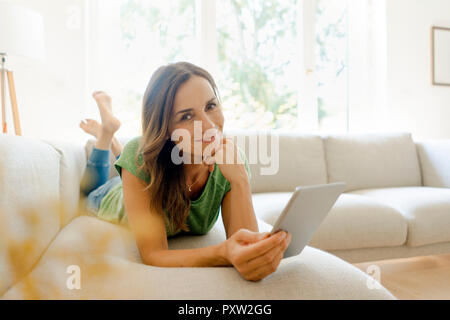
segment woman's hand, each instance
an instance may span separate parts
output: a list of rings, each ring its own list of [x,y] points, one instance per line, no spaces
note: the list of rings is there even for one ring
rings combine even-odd
[[[272,235],[269,233],[258,233],[250,231],[246,229],[240,229],[224,242],[226,258],[246,280],[254,281],[258,281],[264,278],[270,274],[276,271],[285,251],[289,245],[291,240],[291,235],[283,231],[278,232]]]
[[[203,160],[205,164],[210,166],[210,172],[214,167],[214,163],[217,163],[221,172],[226,179],[232,184],[239,181],[247,181],[248,183],[248,178],[243,159],[241,157],[239,151],[236,146],[230,138],[222,138],[220,136],[219,140],[212,142],[211,148],[205,152],[204,158]]]

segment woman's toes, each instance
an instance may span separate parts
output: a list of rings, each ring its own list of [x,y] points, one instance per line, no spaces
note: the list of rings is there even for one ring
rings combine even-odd
[[[85,131],[87,131],[87,127],[85,126],[87,126],[82,120],[79,125],[79,127]]]
[[[85,119],[81,121],[79,125],[82,129],[84,131],[89,134],[90,134],[95,137],[98,137],[101,130],[101,124],[96,121],[97,120],[91,119]]]
[[[100,91],[94,91],[92,95],[94,97],[98,94],[104,92],[102,91],[98,90]]]
[[[98,101],[111,100],[111,97],[106,93],[102,91],[97,91],[93,93],[93,95],[94,99]]]

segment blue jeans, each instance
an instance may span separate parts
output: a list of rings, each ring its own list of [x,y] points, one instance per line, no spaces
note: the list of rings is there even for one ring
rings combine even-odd
[[[121,179],[119,175],[108,180],[109,176],[110,160],[110,150],[97,149],[94,146],[92,152],[87,162],[87,166],[82,179],[80,191],[86,197],[87,195],[87,209],[92,212],[96,213],[98,211],[102,199],[109,191],[112,187],[121,181]],[[117,155],[116,160],[121,156]]]

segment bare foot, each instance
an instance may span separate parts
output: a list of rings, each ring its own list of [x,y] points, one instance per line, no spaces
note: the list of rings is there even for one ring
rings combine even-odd
[[[87,133],[90,134],[95,137],[98,138],[101,130],[101,124],[97,121],[93,119],[85,119],[81,121],[79,126]]]
[[[102,123],[101,124],[101,129],[110,133],[114,133],[119,129],[121,124],[118,118],[115,117],[112,112],[111,97],[102,91],[96,91],[92,94],[97,103],[99,110],[101,118]]]

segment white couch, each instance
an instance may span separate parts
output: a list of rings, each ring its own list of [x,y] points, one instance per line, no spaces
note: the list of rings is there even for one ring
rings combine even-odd
[[[309,244],[299,256],[284,259],[276,273],[257,283],[245,281],[233,268],[160,268],[142,264],[131,232],[127,229],[83,214],[84,208],[79,196],[79,185],[93,141],[77,144],[4,135],[0,136],[0,261],[0,295],[3,299],[48,298],[203,299],[390,299],[395,298],[384,288],[371,285],[373,279],[344,260],[357,261],[445,252],[450,252],[450,141],[423,142],[415,144],[408,133],[397,133],[378,135],[322,135],[280,134],[280,168],[277,175],[269,176],[260,175],[260,165],[251,163],[253,200],[261,231],[270,230],[270,224],[277,217],[295,186],[346,180],[349,189],[340,198]],[[205,246],[225,240],[221,218],[209,235],[179,237],[169,241],[170,248],[185,248]],[[67,289],[70,266],[79,266],[81,273],[81,289]],[[244,134],[247,140],[258,132]],[[111,167],[111,176],[117,173]],[[241,146],[248,150],[247,144]]]

